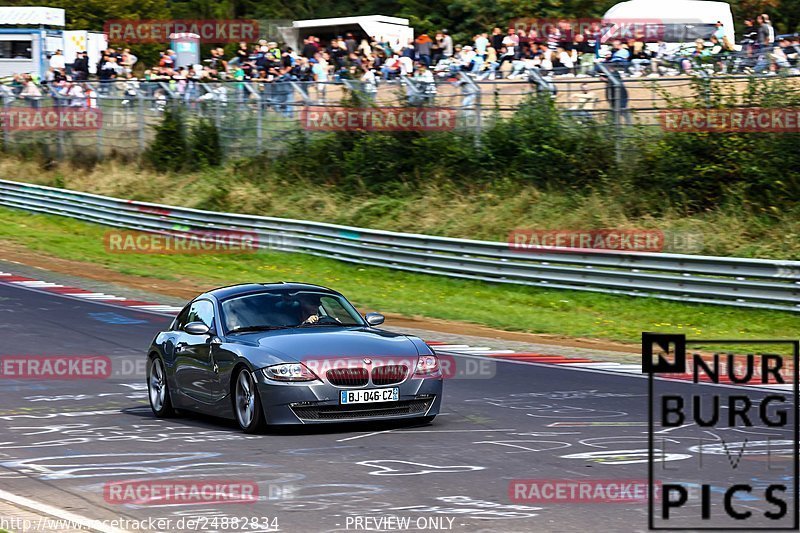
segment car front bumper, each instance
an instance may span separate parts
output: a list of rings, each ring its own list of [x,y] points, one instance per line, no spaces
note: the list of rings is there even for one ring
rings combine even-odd
[[[408,419],[438,415],[440,409],[443,384],[441,377],[421,378],[410,378],[398,384],[376,386],[372,385],[357,388],[368,389],[399,387],[398,401],[366,404],[340,405],[339,401],[341,390],[352,390],[356,388],[338,387],[322,381],[291,383],[274,382],[261,375],[258,379],[258,388],[266,422],[271,425],[312,424],[360,421]]]

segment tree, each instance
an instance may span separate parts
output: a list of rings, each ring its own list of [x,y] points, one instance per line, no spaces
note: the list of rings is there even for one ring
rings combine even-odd
[[[155,169],[162,172],[183,170],[186,166],[188,147],[184,118],[179,110],[167,109],[160,124],[155,127],[156,135],[144,155],[146,161]]]

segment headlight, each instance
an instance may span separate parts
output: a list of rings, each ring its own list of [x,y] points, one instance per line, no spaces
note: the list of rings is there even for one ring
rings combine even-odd
[[[313,381],[318,379],[317,376],[301,363],[290,363],[288,364],[279,364],[262,369],[262,373],[269,379],[277,381],[292,382]]]
[[[436,374],[440,371],[438,358],[434,355],[425,355],[419,357],[417,363],[415,371],[415,376],[431,376]]]

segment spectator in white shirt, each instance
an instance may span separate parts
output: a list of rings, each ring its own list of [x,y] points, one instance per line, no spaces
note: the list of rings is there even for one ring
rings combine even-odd
[[[476,53],[482,57],[482,59],[486,60],[487,50],[489,45],[489,41],[487,33],[483,33],[476,36],[474,40],[475,48]]]
[[[83,89],[80,84],[74,83],[68,88],[67,95],[70,99],[69,105],[72,107],[86,107],[87,102],[86,101]]]
[[[398,58],[399,63],[401,68],[400,75],[405,76],[413,73],[414,67],[413,59],[407,56],[403,56]]]
[[[515,54],[515,51],[518,41],[514,28],[510,28],[507,35],[503,39],[502,43],[506,50],[506,54],[504,54],[510,58],[513,58]]]
[[[374,70],[370,68],[368,64],[363,64],[362,68],[364,72],[360,79],[364,94],[371,99],[373,100],[378,90],[378,80]]]
[[[440,49],[444,58],[449,58],[453,56],[453,51],[454,47],[452,38],[449,34],[448,30],[444,29],[440,31],[442,36],[439,42]]]
[[[558,60],[563,68],[559,74],[568,74],[573,72],[574,66],[574,58],[562,47],[557,47]]]
[[[65,63],[65,59],[62,53],[62,50],[58,49],[50,58],[49,66],[55,70],[61,70],[65,69],[66,65]]]

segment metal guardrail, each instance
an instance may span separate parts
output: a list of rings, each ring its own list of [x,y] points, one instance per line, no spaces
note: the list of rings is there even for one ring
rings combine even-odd
[[[223,213],[133,201],[0,179],[0,205],[36,212],[64,216],[110,226],[158,233],[205,230],[254,232],[261,248],[309,254],[348,262],[414,272],[490,282],[657,298],[669,300],[800,312],[800,261],[782,261],[690,255],[601,251],[583,252],[521,251],[512,249],[507,243],[459,239],[385,231],[290,219]]]

